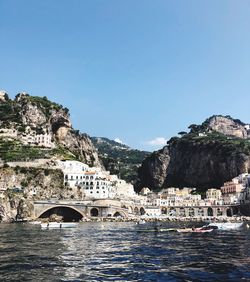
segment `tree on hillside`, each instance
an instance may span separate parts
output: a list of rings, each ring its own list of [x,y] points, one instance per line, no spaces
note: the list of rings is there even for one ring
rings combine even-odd
[[[182,136],[187,134],[187,132],[183,131],[182,131],[177,134]]]

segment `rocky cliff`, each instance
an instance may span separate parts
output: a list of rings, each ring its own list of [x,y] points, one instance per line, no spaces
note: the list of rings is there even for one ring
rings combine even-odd
[[[52,144],[51,148],[47,146],[47,152],[42,147],[39,153],[45,152],[47,154],[44,156],[50,158],[54,156],[61,158],[73,158],[84,162],[91,166],[101,166],[97,152],[90,139],[86,134],[82,134],[77,130],[73,129],[69,116],[68,109],[63,107],[63,106],[50,101],[45,97],[39,97],[31,96],[25,93],[21,93],[16,96],[14,100],[9,99],[7,94],[1,96],[0,105],[0,137],[6,137],[10,138],[11,136],[7,136],[6,130],[14,130],[16,135],[15,137],[13,133],[12,139],[20,141],[27,147],[30,145],[37,148],[40,146],[31,140],[40,135],[45,135],[51,138]],[[19,157],[15,155],[14,160],[19,160],[21,159],[15,159]],[[31,157],[27,153],[26,156]]]
[[[233,119],[232,117],[228,116],[215,115],[206,120],[201,126],[206,131],[214,131],[218,132],[227,136],[232,136],[245,139],[249,137],[249,134],[248,125],[244,123],[237,119]]]
[[[181,137],[175,137],[171,139],[166,147],[159,151],[155,152],[144,160],[139,170],[137,188],[138,192],[143,187],[148,187],[154,190],[166,187],[195,187],[202,191],[212,187],[220,187],[226,181],[244,172],[250,171],[250,143],[248,139],[248,131],[245,124],[237,120],[233,120],[231,117],[213,116],[205,121],[202,125],[190,125],[190,133],[186,133]]]
[[[143,160],[142,165],[139,167],[138,172],[138,176],[139,182],[138,180],[137,186],[139,187],[138,192],[141,188],[145,187],[148,187],[155,190],[162,188],[163,184],[165,181],[167,174],[167,169],[170,161],[169,150],[167,146],[162,149],[158,151],[154,152]]]
[[[63,175],[62,171],[57,169],[27,168],[15,166],[14,168],[6,166],[0,168],[0,179],[1,189],[5,190],[5,191],[0,200],[0,219],[3,221],[9,221],[15,219],[17,215],[23,218],[26,218],[32,216],[33,208],[32,201],[38,199],[49,199],[56,195],[59,197],[63,198],[72,193],[64,186],[63,179]]]
[[[50,101],[45,97],[39,97],[31,96],[25,93],[21,93],[16,96],[14,100],[10,99],[6,93],[0,92],[0,191],[0,221],[9,221],[14,220],[18,217],[25,218],[32,216],[33,210],[33,201],[40,199],[49,199],[54,197],[59,199],[70,198],[81,199],[82,195],[80,189],[72,189],[64,185],[63,180],[63,172],[55,167],[55,159],[69,159],[81,161],[91,166],[103,166],[99,160],[98,154],[88,135],[82,134],[78,131],[73,129],[69,116],[69,110],[60,105]],[[34,165],[39,163],[39,168]]]

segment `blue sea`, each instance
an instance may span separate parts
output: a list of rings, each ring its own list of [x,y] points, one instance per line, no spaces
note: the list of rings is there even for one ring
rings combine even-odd
[[[210,233],[193,233],[155,232],[150,224],[145,224],[140,226],[133,223],[109,223],[94,222],[90,223],[82,223],[75,229],[41,230],[39,226],[27,224],[0,224],[0,281],[128,281],[250,281],[250,231],[245,228],[235,231],[214,231]],[[166,223],[164,227],[177,227]]]

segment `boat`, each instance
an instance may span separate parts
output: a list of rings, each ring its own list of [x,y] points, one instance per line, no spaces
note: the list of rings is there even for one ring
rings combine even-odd
[[[182,233],[209,233],[213,231],[214,230],[213,228],[207,229],[209,228],[204,228],[204,230],[201,226],[201,228],[189,228],[177,229],[177,232]]]
[[[142,225],[140,224],[145,224],[147,222],[144,220],[140,220],[135,224]]]
[[[27,223],[34,225],[40,225],[41,223],[41,221],[30,221]]]
[[[155,228],[153,229],[141,229],[135,230],[138,232],[171,232],[176,231],[176,228]]]
[[[53,229],[70,228],[75,228],[77,225],[77,223],[71,222],[60,222],[62,223],[54,222],[50,222],[48,223],[41,223],[41,228],[44,229]]]
[[[211,227],[217,227],[218,230],[229,230],[238,229],[242,227],[244,223],[242,222],[235,223],[229,222],[212,222],[214,223],[210,223],[206,226]]]

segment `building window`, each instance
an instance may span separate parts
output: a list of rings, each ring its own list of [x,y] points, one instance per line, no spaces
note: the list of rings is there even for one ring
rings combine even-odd
[[[86,179],[89,179],[89,176],[86,176]]]
[[[90,176],[90,179],[93,179],[93,176]]]
[[[93,187],[90,187],[90,190],[93,190]]]

